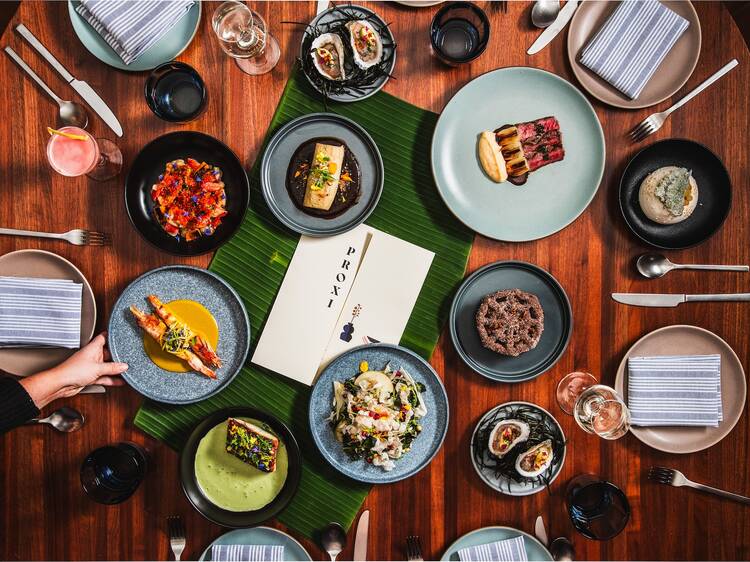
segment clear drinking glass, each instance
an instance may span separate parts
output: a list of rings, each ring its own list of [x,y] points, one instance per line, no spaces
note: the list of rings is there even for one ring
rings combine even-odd
[[[596,377],[590,373],[583,371],[575,371],[568,374],[559,381],[556,391],[556,396],[559,407],[568,415],[573,415],[576,400],[584,390],[598,383]]]
[[[212,26],[222,48],[227,54],[235,59],[237,64],[242,71],[251,75],[259,75],[267,73],[275,67],[280,57],[280,47],[268,30],[266,23],[260,15],[252,10],[242,2],[235,0],[230,0],[219,5],[213,13]]]
[[[626,434],[630,427],[630,414],[628,408],[615,390],[605,385],[596,384],[583,391],[575,402],[574,417],[579,426],[587,432],[596,434],[603,438],[610,440],[618,439]]]
[[[102,181],[113,178],[120,173],[123,161],[121,152],[115,143],[107,139],[96,139],[84,130],[77,127],[67,126],[59,130],[62,134],[55,133],[51,134],[46,147],[46,156],[51,167],[63,176],[74,177],[85,175],[95,180]]]

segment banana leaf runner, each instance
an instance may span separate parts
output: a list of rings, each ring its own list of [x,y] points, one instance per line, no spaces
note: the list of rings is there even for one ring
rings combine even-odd
[[[329,110],[355,120],[371,134],[380,149],[385,166],[384,194],[367,224],[435,252],[435,258],[400,343],[429,359],[437,343],[454,292],[463,277],[473,236],[446,208],[436,190],[431,171],[429,148],[438,116],[381,91],[367,100],[352,104],[329,104]],[[278,517],[281,522],[308,537],[330,521],[339,521],[348,530],[371,486],[351,481],[331,468],[319,454],[309,433],[307,417],[308,387],[253,365],[248,362],[230,386],[216,396],[196,404],[178,407],[146,401],[136,415],[135,425],[179,451],[194,425],[211,412],[230,406],[241,405],[252,406],[272,413],[287,423],[299,442],[303,458],[303,472],[298,492],[290,504]],[[251,206],[237,235],[216,253],[209,268],[229,282],[243,298],[252,324],[251,356],[299,238],[280,225],[263,202],[259,177],[261,151],[250,173]],[[300,72],[295,72],[288,81],[263,145],[280,126],[299,116],[324,110],[322,100],[309,86]]]

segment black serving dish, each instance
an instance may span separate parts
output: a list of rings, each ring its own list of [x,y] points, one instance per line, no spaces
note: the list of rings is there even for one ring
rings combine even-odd
[[[137,232],[151,244],[163,251],[179,256],[195,256],[216,250],[233,236],[243,221],[249,202],[249,181],[240,161],[230,148],[220,141],[203,133],[192,131],[183,131],[166,134],[153,140],[142,149],[133,162],[125,182],[125,204],[128,215]],[[191,241],[175,238],[166,233],[154,217],[151,190],[160,175],[164,173],[166,163],[176,159],[189,157],[219,167],[222,171],[222,180],[225,184],[227,214],[220,225],[212,235],[200,237]]]
[[[620,182],[619,203],[624,219],[631,230],[638,238],[655,247],[672,250],[692,247],[705,241],[718,231],[728,215],[732,201],[732,189],[729,175],[720,158],[702,144],[686,139],[667,139],[653,144],[638,152],[627,165]],[[646,176],[659,168],[672,165],[690,169],[698,187],[698,204],[691,216],[678,224],[662,225],[648,219],[641,209],[639,202],[639,188]]]
[[[300,449],[294,436],[285,424],[269,413],[249,407],[230,407],[213,413],[198,423],[187,440],[180,456],[180,475],[183,491],[194,508],[207,519],[216,524],[232,528],[240,528],[254,526],[274,517],[285,508],[295,495],[301,478],[302,464]],[[218,507],[204,496],[195,477],[195,457],[198,445],[208,431],[230,417],[248,417],[265,422],[286,446],[288,458],[288,471],[285,484],[277,496],[268,504],[259,510],[244,512],[234,512]]]

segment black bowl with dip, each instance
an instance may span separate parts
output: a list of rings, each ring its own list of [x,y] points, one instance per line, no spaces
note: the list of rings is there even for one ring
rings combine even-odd
[[[296,493],[301,478],[302,462],[300,451],[296,439],[286,425],[271,414],[249,407],[231,407],[215,412],[199,422],[190,435],[180,456],[180,474],[183,491],[194,508],[206,518],[214,523],[231,528],[238,528],[254,526],[274,517],[286,507]],[[196,476],[195,464],[198,447],[202,439],[215,427],[231,417],[240,418],[251,418],[266,424],[285,446],[288,459],[287,475],[283,486],[275,497],[268,503],[259,509],[251,511],[232,511],[215,505],[203,492]],[[254,467],[247,465],[247,470],[256,471]]]

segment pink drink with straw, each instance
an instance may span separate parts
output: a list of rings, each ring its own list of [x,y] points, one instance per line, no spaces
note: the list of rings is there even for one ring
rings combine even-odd
[[[96,166],[100,159],[100,149],[95,139],[85,131],[77,127],[67,126],[60,129],[61,132],[86,136],[86,140],[73,139],[57,134],[51,135],[47,145],[47,157],[50,164],[53,169],[64,176],[75,177],[87,174]]]

